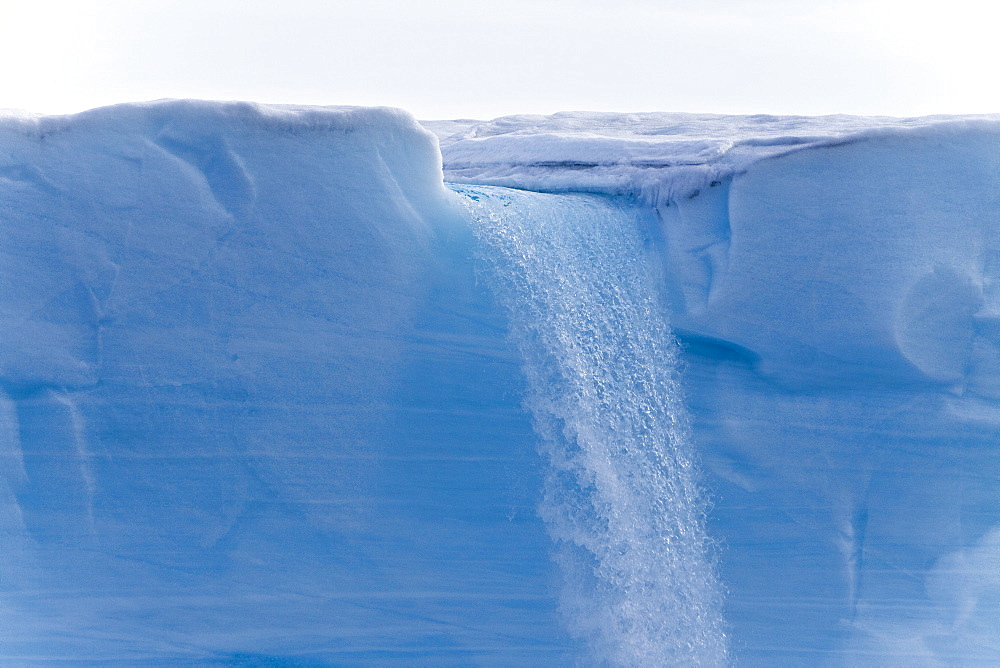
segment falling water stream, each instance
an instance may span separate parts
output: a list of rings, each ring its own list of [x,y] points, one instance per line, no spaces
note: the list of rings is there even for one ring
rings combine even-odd
[[[547,464],[545,490],[540,512],[556,545],[556,558],[564,574],[561,607],[570,631],[585,642],[592,661],[621,665],[726,665],[727,649],[713,549],[705,530],[706,500],[698,480],[698,470],[679,382],[679,350],[657,282],[656,261],[643,230],[650,226],[645,213],[623,200],[589,195],[553,195],[490,187],[453,186],[469,209],[489,283],[510,318],[511,335],[522,356],[528,387],[526,405],[533,417]]]

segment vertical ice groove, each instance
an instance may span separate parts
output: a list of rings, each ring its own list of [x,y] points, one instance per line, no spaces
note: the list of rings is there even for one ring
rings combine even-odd
[[[92,535],[96,532],[94,517],[94,499],[96,492],[96,483],[90,463],[90,454],[87,448],[84,420],[76,403],[70,393],[66,389],[50,390],[54,400],[65,406],[69,413],[74,448],[80,470],[80,475],[84,485],[88,527]]]
[[[727,657],[720,588],[705,525],[706,509],[678,378],[678,346],[670,329],[652,258],[643,241],[641,213],[620,200],[588,195],[548,195],[500,188],[455,186],[469,210],[491,284],[510,317],[511,336],[520,349],[528,385],[527,407],[532,412],[548,467],[545,493],[540,511],[557,546],[557,559],[565,574],[561,605],[571,631],[586,642],[593,662],[616,665],[726,665]]]

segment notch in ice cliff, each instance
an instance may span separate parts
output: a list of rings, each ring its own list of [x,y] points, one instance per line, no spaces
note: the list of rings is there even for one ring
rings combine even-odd
[[[791,383],[837,384],[857,374],[887,382],[929,382],[983,388],[992,381],[969,379],[980,373],[996,379],[992,362],[992,316],[1000,307],[992,296],[997,250],[997,150],[1000,143],[1000,116],[860,117],[735,116],[669,113],[626,114],[566,112],[549,116],[511,116],[488,121],[426,122],[440,137],[446,180],[552,192],[586,192],[629,195],[654,208],[661,219],[664,265],[675,327],[754,351],[760,358],[760,371]]]

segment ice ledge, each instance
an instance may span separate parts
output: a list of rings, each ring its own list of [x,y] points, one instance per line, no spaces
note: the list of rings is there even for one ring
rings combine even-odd
[[[745,171],[759,161],[803,150],[898,136],[949,136],[971,132],[995,132],[1000,126],[1000,115],[938,116],[903,118],[837,115],[816,117],[755,115],[741,116],[716,114],[563,112],[549,116],[527,115],[508,116],[488,121],[425,121],[424,126],[438,134],[441,143],[446,181],[485,184],[549,192],[579,191],[636,195],[656,205],[684,198],[714,183]]]

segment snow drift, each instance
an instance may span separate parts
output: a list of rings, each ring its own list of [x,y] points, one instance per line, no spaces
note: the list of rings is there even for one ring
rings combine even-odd
[[[249,104],[169,102],[111,107],[69,117],[7,116],[0,124],[0,332],[0,657],[9,662],[84,661],[334,664],[717,664],[988,665],[1000,660],[998,630],[1000,363],[1000,121],[990,117],[895,119],[583,114],[427,123],[441,143],[403,112],[384,109],[266,107]]]

